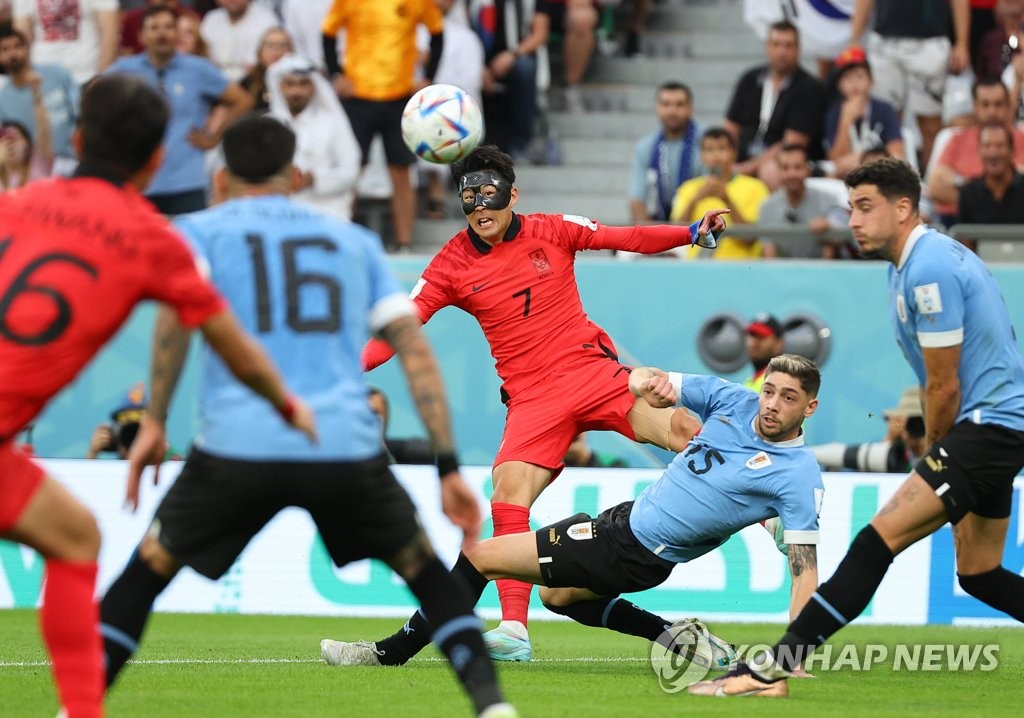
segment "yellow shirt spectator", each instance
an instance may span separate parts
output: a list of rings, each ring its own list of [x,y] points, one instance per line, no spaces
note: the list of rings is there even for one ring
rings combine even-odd
[[[418,56],[416,45],[416,26],[424,24],[433,36],[443,31],[443,17],[434,0],[335,0],[322,24],[323,34],[334,38],[341,29],[346,29],[343,71],[352,83],[354,97],[365,100],[384,101],[400,99],[411,95],[413,90],[414,67]]]
[[[758,220],[761,203],[771,194],[768,188],[761,180],[745,175],[735,173],[726,185],[726,191],[730,204],[738,210],[747,222],[753,223]],[[701,219],[707,211],[722,207],[722,199],[714,197],[704,197],[695,203],[688,217],[682,215],[700,189],[709,179],[705,176],[688,180],[679,187],[674,198],[670,217],[673,222],[689,223]],[[714,259],[723,260],[740,260],[761,258],[762,248],[760,242],[749,242],[726,236],[721,240],[713,255]],[[695,259],[698,253],[693,247],[686,251],[687,259]]]

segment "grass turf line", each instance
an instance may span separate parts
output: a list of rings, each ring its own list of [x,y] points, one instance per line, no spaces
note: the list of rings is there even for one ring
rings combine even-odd
[[[400,622],[392,619],[350,619],[315,617],[161,614],[153,616],[136,664],[129,666],[107,700],[108,716],[187,716],[196,718],[275,717],[310,715],[402,715],[448,718],[472,714],[449,669],[432,649],[404,668],[331,668],[317,662],[321,637],[349,640],[378,638],[396,629]],[[1017,716],[1024,669],[1024,630],[1016,628],[891,627],[853,626],[838,634],[833,651],[834,661],[844,643],[884,643],[1000,644],[999,668],[990,672],[893,672],[892,660],[869,671],[817,671],[817,680],[792,681],[790,700],[727,701],[663,694],[647,662],[649,644],[638,639],[563,622],[536,622],[530,627],[538,660],[531,664],[501,664],[500,673],[506,692],[524,716],[584,715],[590,718],[631,716],[740,715],[756,709],[758,718],[841,715],[845,718],[861,716]],[[57,708],[34,611],[0,611],[0,715],[12,718],[53,715]],[[782,626],[757,624],[718,624],[711,628],[732,642],[752,644],[776,639]]]

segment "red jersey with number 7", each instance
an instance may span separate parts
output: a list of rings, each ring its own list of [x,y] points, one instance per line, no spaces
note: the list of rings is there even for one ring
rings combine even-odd
[[[515,214],[502,241],[491,247],[468,228],[451,239],[429,263],[411,294],[423,323],[444,306],[457,306],[476,318],[486,336],[505,392],[511,397],[534,384],[556,368],[599,349],[612,356],[616,351],[610,338],[603,329],[589,320],[583,308],[574,273],[575,254],[584,249],[614,249],[652,254],[690,243],[690,229],[684,226],[652,225],[629,227],[609,227],[575,215]],[[364,369],[371,369],[387,360],[394,353],[386,342],[375,340],[368,344],[363,356]]]
[[[226,308],[222,299],[200,274],[188,246],[151,204],[131,188],[120,187],[104,179],[86,176],[35,182],[15,193],[0,196],[0,444],[9,440],[41,411],[50,398],[68,384],[118,329],[138,302],[149,298],[174,306],[183,325],[195,327]]]

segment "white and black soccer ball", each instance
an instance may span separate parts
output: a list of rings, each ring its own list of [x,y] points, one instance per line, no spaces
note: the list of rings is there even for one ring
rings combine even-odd
[[[453,85],[437,84],[425,87],[414,94],[404,108],[401,124],[402,137],[409,149],[422,159],[435,163],[446,164],[460,159],[472,152],[481,140],[483,132],[483,122],[481,112],[475,100],[463,90]]]

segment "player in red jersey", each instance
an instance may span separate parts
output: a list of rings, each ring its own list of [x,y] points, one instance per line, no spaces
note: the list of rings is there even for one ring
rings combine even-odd
[[[698,429],[698,422],[681,409],[654,409],[631,394],[628,387],[629,368],[620,364],[611,338],[585,314],[574,275],[575,252],[587,249],[612,249],[654,254],[693,242],[713,249],[716,235],[725,228],[724,210],[714,210],[690,227],[660,225],[609,227],[575,215],[515,214],[518,196],[512,159],[493,146],[483,146],[450,167],[470,226],[448,242],[429,264],[411,294],[423,323],[444,306],[456,306],[477,318],[488,342],[502,383],[502,398],[508,408],[505,429],[493,468],[492,516],[495,536],[529,531],[529,507],[563,468],[563,457],[576,434],[589,430],[613,430],[631,439],[680,451]],[[500,627],[485,634],[492,657],[499,660],[529,660],[533,652],[526,629],[530,584],[503,579],[498,583],[503,619]],[[394,353],[387,343],[379,340],[369,342],[362,357],[367,371],[386,361]]]
[[[40,621],[64,715],[70,718],[101,717],[104,686],[103,655],[94,592],[100,537],[96,522],[88,510],[14,445],[16,434],[69,382],[117,330],[137,303],[148,298],[171,304],[184,326],[198,327],[240,379],[274,403],[292,425],[314,435],[313,415],[305,404],[289,394],[262,348],[243,332],[221,298],[199,272],[186,243],[138,192],[145,188],[163,158],[161,143],[169,113],[161,96],[138,79],[112,75],[93,82],[81,100],[80,126],[73,138],[82,161],[75,178],[41,181],[0,199],[0,537],[31,546],[45,558],[46,570]]]

